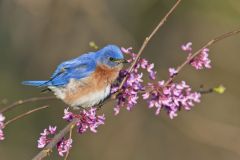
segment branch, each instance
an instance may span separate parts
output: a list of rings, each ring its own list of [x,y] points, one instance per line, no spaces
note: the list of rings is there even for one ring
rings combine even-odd
[[[49,100],[56,99],[56,97],[54,96],[49,96],[47,97],[35,97],[23,100],[19,100],[5,107],[0,110],[0,113],[3,113],[8,111],[20,105],[32,102],[40,101],[45,100]]]
[[[6,122],[5,125],[6,126],[15,121],[22,118],[27,116],[28,115],[40,110],[48,108],[50,106],[45,106],[47,105],[40,107],[26,112],[15,117]]]
[[[152,38],[157,32],[165,23],[167,19],[174,11],[177,7],[181,1],[182,0],[177,0],[177,1],[173,6],[161,20],[155,28],[151,33],[150,35],[146,37],[140,49],[137,54],[137,56],[135,60],[130,67],[128,71],[130,74],[133,71],[134,67],[139,59],[145,48],[148,44],[149,42]],[[126,76],[121,83],[119,87],[119,89],[120,91],[126,81],[128,77],[129,76]]]
[[[47,156],[49,153],[50,152],[52,151],[52,147],[53,149],[59,141],[70,131],[73,126],[75,126],[78,121],[77,117],[76,119],[75,117],[72,122],[71,122],[56,135],[54,137],[48,145],[40,152],[31,160],[40,160]]]
[[[184,61],[180,66],[178,66],[176,70],[177,72],[178,73],[188,64],[189,64],[191,60],[197,56],[197,55],[201,53],[201,52],[204,48],[208,48],[217,42],[218,42],[224,39],[235,35],[240,33],[240,28],[237,29],[229,32],[228,32],[216,37],[209,41],[198,50],[191,56]],[[166,86],[173,81],[173,80],[178,74],[176,74],[169,78],[165,84],[165,86]]]

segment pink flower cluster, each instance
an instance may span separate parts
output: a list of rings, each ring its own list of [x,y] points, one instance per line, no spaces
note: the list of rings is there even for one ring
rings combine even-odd
[[[90,108],[89,110],[85,110],[81,111],[80,112],[79,114],[75,114],[69,111],[68,112],[68,108],[64,110],[64,114],[63,119],[64,119],[70,122],[71,120],[72,122],[73,118],[78,118],[78,122],[76,124],[78,132],[78,133],[82,133],[86,132],[88,128],[93,132],[95,133],[97,132],[97,128],[101,125],[104,124],[105,119],[104,115],[98,116],[96,113],[96,108]]]
[[[104,124],[105,117],[103,116],[105,115],[100,116],[96,115],[96,108],[92,108],[88,110],[79,111],[81,112],[79,114],[75,114],[69,111],[68,112],[68,108],[66,109],[64,109],[64,114],[63,119],[68,120],[66,121],[70,122],[75,118],[79,119],[78,120],[77,124],[76,122],[77,129],[79,133],[84,133],[89,128],[92,132],[96,133],[97,131],[98,126]],[[56,133],[57,128],[56,126],[54,127],[50,126],[42,132],[38,140],[38,148],[44,148],[47,144],[51,142],[52,138]],[[57,144],[56,146],[59,154],[60,156],[64,156],[64,154],[68,152],[72,146],[73,139],[69,138],[68,139],[62,138]]]
[[[141,57],[133,68],[132,72],[128,72],[127,70],[122,70],[118,78],[117,83],[112,85],[111,93],[116,93],[119,89],[119,84],[127,75],[127,79],[123,86],[122,85],[121,91],[117,96],[117,103],[115,107],[114,108],[115,114],[116,116],[119,112],[121,107],[125,107],[126,105],[127,110],[131,110],[137,103],[137,101],[139,97],[138,93],[144,90],[143,84],[142,86],[143,78],[143,73],[138,71],[140,70],[138,69],[143,69],[147,71],[149,74],[149,78],[152,80],[156,79],[156,71],[154,71],[154,65],[153,63],[149,63],[146,59],[141,59]],[[136,54],[131,52],[131,48],[126,49],[122,47],[122,52],[126,54],[131,56],[131,57],[128,61],[128,62],[132,62],[137,59],[136,58]]]
[[[151,108],[155,107],[156,109],[156,115],[158,115],[159,114],[161,110],[166,110],[168,114],[171,119],[172,119],[177,116],[177,112],[182,108],[187,109],[185,110],[190,110],[193,105],[194,107],[194,102],[195,102],[199,103],[200,101],[201,94],[197,92],[192,92],[190,86],[185,83],[185,80],[180,83],[170,83],[169,85],[165,86],[165,82],[164,81],[160,81],[156,84],[150,83],[148,83],[148,91],[142,95],[144,100],[148,100],[148,107]]]
[[[133,69],[133,72],[137,73],[140,68],[144,69],[145,71],[146,69],[149,74],[149,78],[152,80],[155,80],[156,78],[156,73],[157,73],[154,69],[154,63],[149,63],[146,59],[142,58],[140,58],[136,64]],[[123,53],[131,57],[129,58],[131,59],[128,59],[129,64],[130,63],[136,60],[137,56],[138,55],[132,52],[132,48],[131,47],[126,49],[122,47],[121,49]]]
[[[143,74],[139,74],[135,72],[133,72],[129,74],[125,71],[122,71],[120,74],[119,79],[118,79],[120,83],[122,81],[124,77],[128,75],[128,78],[125,84],[123,85],[122,90],[117,96],[117,104],[114,108],[115,114],[116,116],[119,112],[121,107],[125,107],[126,105],[127,110],[131,110],[137,103],[138,97],[139,99],[138,93],[143,87],[141,83],[143,82],[142,78]],[[118,91],[118,85],[114,85],[116,86],[112,86],[112,93],[115,93],[115,91]]]
[[[54,126],[56,127],[49,126],[49,127],[48,129],[44,129],[44,130],[41,134],[40,132],[40,136],[38,142],[38,148],[44,148],[51,140],[51,139],[47,137],[50,135],[54,135],[56,132],[56,128],[58,127]]]
[[[209,54],[209,50],[208,48],[204,48],[197,56],[190,60],[190,64],[196,69],[198,70],[206,68],[211,68],[211,64],[210,66],[211,61],[208,56]],[[189,42],[186,44],[181,46],[182,50],[188,53],[188,57],[191,57],[192,55],[192,44],[193,43]]]
[[[54,136],[56,133],[57,127],[55,126],[56,127],[49,126],[49,128],[48,129],[44,129],[44,130],[40,135],[38,142],[38,148],[43,148],[52,140],[50,136]],[[72,146],[72,140],[71,138],[64,140],[66,139],[62,138],[63,139],[58,142],[56,147],[57,147],[58,152],[60,156],[64,156],[64,154],[68,152]]]
[[[59,155],[63,157],[65,153],[66,153],[71,149],[73,140],[70,138],[66,140],[62,139],[61,141],[57,143],[57,148]]]
[[[3,131],[4,126],[5,128],[4,122],[5,118],[1,112],[0,114],[0,140],[4,140],[5,139]]]

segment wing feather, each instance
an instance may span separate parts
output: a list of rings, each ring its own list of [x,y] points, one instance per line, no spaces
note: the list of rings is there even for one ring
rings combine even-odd
[[[57,86],[61,86],[67,84],[70,80],[71,79],[79,79],[77,80],[84,78],[88,76],[93,72],[94,72],[96,68],[95,53],[90,53],[82,55],[80,57],[64,62],[60,64],[52,75],[50,79],[47,83],[50,85]]]

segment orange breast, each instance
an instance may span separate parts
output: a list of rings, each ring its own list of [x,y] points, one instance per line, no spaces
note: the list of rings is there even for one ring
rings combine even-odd
[[[101,90],[105,89],[108,86],[115,81],[118,76],[119,72],[122,68],[122,65],[120,65],[114,68],[109,68],[108,66],[102,65],[98,65],[96,68],[95,72],[92,73],[89,77],[79,80],[82,83],[80,83],[75,86],[74,85],[74,89],[70,89],[66,88],[66,94],[64,101],[68,104],[75,103],[74,101],[78,100],[82,97],[91,94],[93,94],[100,91]],[[85,105],[83,104],[78,104],[81,105]]]
[[[97,82],[104,82],[109,84],[110,82],[110,84],[114,82],[118,76],[119,72],[122,68],[122,65],[118,65],[117,67],[111,68],[105,65],[99,65],[96,67],[96,71],[92,74],[93,78],[97,80]]]

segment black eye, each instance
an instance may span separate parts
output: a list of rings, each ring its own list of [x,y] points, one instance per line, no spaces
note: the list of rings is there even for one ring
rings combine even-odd
[[[114,58],[112,57],[109,58],[110,61],[114,61]]]

